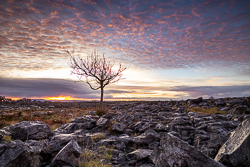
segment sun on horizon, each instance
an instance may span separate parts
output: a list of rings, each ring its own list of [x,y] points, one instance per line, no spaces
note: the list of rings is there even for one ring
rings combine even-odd
[[[84,99],[74,98],[70,96],[59,96],[57,97],[46,97],[42,99],[47,100],[82,100]]]

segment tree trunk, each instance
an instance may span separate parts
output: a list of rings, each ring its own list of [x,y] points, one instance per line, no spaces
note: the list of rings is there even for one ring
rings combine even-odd
[[[101,93],[100,106],[102,109],[103,105],[103,95],[104,91],[103,84],[101,81]]]

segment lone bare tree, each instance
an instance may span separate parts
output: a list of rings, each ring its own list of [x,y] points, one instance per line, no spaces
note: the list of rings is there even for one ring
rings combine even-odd
[[[70,62],[70,66],[72,70],[71,73],[77,75],[79,80],[85,82],[89,85],[91,89],[96,90],[101,89],[101,93],[100,104],[102,108],[103,102],[104,87],[112,83],[118,82],[121,78],[122,76],[122,72],[128,68],[123,66],[119,63],[119,68],[116,70],[114,70],[114,62],[106,61],[106,60],[103,53],[103,56],[98,55],[97,51],[92,52],[92,54],[86,58],[84,60],[82,57],[78,56],[72,56],[69,51],[65,51],[70,55],[71,59]]]

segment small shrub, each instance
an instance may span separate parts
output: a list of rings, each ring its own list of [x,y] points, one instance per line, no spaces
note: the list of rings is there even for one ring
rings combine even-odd
[[[105,107],[98,107],[96,110],[96,114],[101,117],[102,116],[108,113],[109,112],[107,108]]]
[[[244,104],[248,105],[249,103],[249,101],[247,97],[244,97],[243,101],[244,99]]]

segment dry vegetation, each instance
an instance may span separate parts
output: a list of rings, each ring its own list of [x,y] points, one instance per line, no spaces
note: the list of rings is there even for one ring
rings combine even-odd
[[[64,124],[69,122],[76,117],[83,116],[81,115],[86,115],[88,111],[95,111],[97,112],[99,116],[101,116],[108,112],[108,109],[106,107],[103,111],[97,108],[91,108],[81,109],[73,108],[71,109],[63,109],[52,111],[28,111],[30,110],[22,111],[5,111],[6,115],[0,115],[0,128],[23,121],[41,121],[49,125],[52,130],[53,130]],[[65,112],[60,112],[63,110]]]
[[[191,112],[196,112],[200,114],[227,114],[227,112],[225,111],[219,111],[218,112],[217,107],[207,108],[208,109],[204,108],[194,107],[187,110]]]
[[[106,164],[102,162],[101,163],[100,157],[96,156],[98,155],[92,151],[87,149],[83,149],[82,153],[81,153],[79,161],[77,166],[80,167],[110,167],[110,165]],[[103,158],[107,160],[107,161],[111,161],[110,160],[112,156],[112,154],[111,153],[108,153],[104,154]]]

